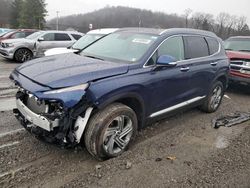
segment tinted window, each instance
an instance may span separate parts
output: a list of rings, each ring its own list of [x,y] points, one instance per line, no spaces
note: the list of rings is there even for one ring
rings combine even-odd
[[[54,41],[55,39],[55,34],[53,33],[48,33],[43,36],[45,42],[46,41]]]
[[[197,36],[186,36],[185,38],[184,36],[185,46],[185,58],[188,59],[197,58],[202,57],[209,56],[209,51],[207,43],[205,40],[205,38]]]
[[[210,55],[217,53],[219,49],[219,43],[216,39],[208,37],[206,38],[209,48]]]
[[[20,38],[25,38],[26,36],[25,37],[25,32],[18,32],[14,34],[10,37],[13,39]]]
[[[173,57],[178,61],[183,60],[184,58],[184,48],[183,41],[182,37],[174,37],[167,39],[158,49],[158,57],[160,57],[162,55],[169,55]]]
[[[72,34],[72,35],[75,40],[79,40],[82,36],[77,34]]]
[[[71,39],[68,34],[60,33],[55,33],[55,40],[58,41],[70,41]]]
[[[34,33],[35,32],[29,31],[31,32],[25,32],[25,35],[26,37]]]

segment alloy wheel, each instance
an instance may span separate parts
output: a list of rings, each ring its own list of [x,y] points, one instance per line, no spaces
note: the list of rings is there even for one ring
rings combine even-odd
[[[211,102],[210,105],[211,103],[211,108],[213,109],[217,109],[219,106],[222,98],[222,94],[223,92],[221,86],[217,85],[219,86],[217,86],[214,88],[213,93],[211,98]]]
[[[106,152],[112,155],[115,154],[119,153],[124,150],[129,143],[131,139],[133,132],[133,128],[132,121],[129,117],[124,115],[120,115],[111,121],[111,122],[108,126],[104,134],[103,141],[103,147]]]

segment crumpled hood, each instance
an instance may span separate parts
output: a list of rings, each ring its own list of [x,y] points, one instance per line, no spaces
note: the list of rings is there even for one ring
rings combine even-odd
[[[60,88],[78,85],[91,81],[108,77],[127,73],[128,69],[128,64],[114,63],[85,57],[71,53],[70,54],[66,54],[51,56],[33,60],[25,63],[15,69],[15,71],[32,80],[39,84],[53,88]]]

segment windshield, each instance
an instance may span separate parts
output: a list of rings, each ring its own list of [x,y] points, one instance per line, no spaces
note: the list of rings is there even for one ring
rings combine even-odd
[[[230,39],[226,41],[225,40],[224,46],[225,44],[225,48],[226,50],[239,51],[245,51],[250,52],[250,39],[246,38],[238,38],[236,39]]]
[[[43,31],[39,31],[41,32],[36,32],[26,37],[28,39],[35,39],[40,36],[40,35],[44,33]]]
[[[132,33],[122,32],[120,33],[114,33],[107,36],[101,39],[83,50],[81,54],[85,56],[90,56],[94,58],[107,59],[111,61],[116,61],[135,62],[141,59],[142,57],[153,43],[154,43],[157,38],[157,36],[156,35],[148,34],[142,34]]]
[[[72,47],[74,49],[81,50],[85,48],[87,46],[105,35],[101,34],[87,34],[85,35],[78,40]]]

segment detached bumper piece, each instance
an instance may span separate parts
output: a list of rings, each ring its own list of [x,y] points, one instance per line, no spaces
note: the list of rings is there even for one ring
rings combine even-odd
[[[17,119],[19,120],[23,127],[38,138],[42,140],[50,143],[57,144],[64,147],[73,147],[80,143],[81,137],[91,112],[93,108],[91,108],[85,97],[76,105],[72,108],[67,110],[63,109],[57,102],[41,101],[31,94],[23,89],[20,89],[16,96],[16,103],[17,109],[14,109],[13,111]]]
[[[221,126],[230,127],[234,125],[240,124],[250,120],[250,113],[247,113],[237,112],[231,115],[224,116],[214,120],[213,119],[212,126],[217,129],[218,128]]]
[[[28,121],[32,124],[48,131],[53,131],[54,128],[59,126],[59,120],[57,119],[54,121],[48,120],[46,117],[36,114],[29,109],[29,108],[24,105],[20,99],[17,99],[16,102],[17,109],[18,109],[20,113],[24,116],[27,121]]]

